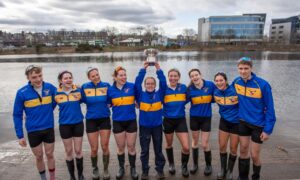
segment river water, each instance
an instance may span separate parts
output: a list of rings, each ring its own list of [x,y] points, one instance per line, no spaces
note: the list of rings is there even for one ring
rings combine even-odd
[[[298,132],[300,127],[298,111],[300,104],[300,80],[299,76],[300,68],[300,53],[278,52],[277,53],[271,52],[161,52],[158,57],[162,68],[165,72],[174,67],[179,69],[182,75],[181,82],[187,84],[189,83],[188,71],[193,68],[199,68],[203,75],[204,79],[212,80],[214,75],[218,72],[226,72],[230,82],[238,75],[236,64],[239,58],[243,56],[248,56],[252,58],[254,63],[254,72],[268,81],[272,87],[275,105],[277,119],[277,123],[274,132],[287,137],[299,140]],[[81,84],[88,81],[85,72],[88,66],[95,66],[99,68],[102,81],[112,82],[112,73],[114,68],[119,65],[124,66],[127,70],[128,81],[133,82],[139,70],[142,66],[144,57],[142,52],[124,52],[120,53],[75,54],[27,55],[0,56],[0,70],[1,74],[0,79],[0,143],[15,139],[12,120],[12,111],[16,90],[27,83],[26,77],[24,75],[24,71],[27,66],[31,64],[37,64],[43,66],[44,76],[44,80],[57,85],[57,76],[60,71],[67,70],[73,72],[74,78],[76,84]],[[214,104],[213,113],[213,119],[218,120],[219,116],[217,107]],[[155,69],[151,67],[148,75],[155,75]],[[83,111],[85,111],[84,104]]]

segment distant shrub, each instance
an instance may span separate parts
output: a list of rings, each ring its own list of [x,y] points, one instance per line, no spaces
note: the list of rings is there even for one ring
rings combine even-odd
[[[95,50],[102,51],[103,49],[102,47],[98,45],[94,46],[87,44],[79,44],[76,49],[76,52],[90,52]]]

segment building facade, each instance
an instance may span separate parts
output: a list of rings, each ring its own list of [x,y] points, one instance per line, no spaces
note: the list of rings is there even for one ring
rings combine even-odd
[[[288,18],[278,19],[272,19],[272,24],[270,25],[269,36],[269,41],[273,43],[286,44],[300,44],[300,15],[296,16],[293,16]]]
[[[198,42],[205,43],[240,43],[247,42],[245,43],[254,42],[262,42],[263,38],[264,29],[266,14],[242,14],[244,15],[224,16],[211,16],[207,18],[200,18],[198,21]]]

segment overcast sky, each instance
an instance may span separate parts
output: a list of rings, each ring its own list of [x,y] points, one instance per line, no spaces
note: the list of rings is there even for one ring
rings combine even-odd
[[[198,18],[218,15],[239,15],[245,13],[267,13],[266,29],[265,34],[269,28],[270,20],[276,18],[284,18],[297,15],[300,15],[300,4],[299,0],[144,0],[84,0],[86,1],[77,0],[0,0],[0,30],[12,32],[29,31],[46,31],[50,29],[58,30],[62,28],[69,30],[93,30],[98,31],[108,26],[113,26],[119,29],[120,32],[124,32],[131,27],[142,25],[155,25],[164,29],[164,34],[172,37],[182,33],[183,28],[192,28],[197,30],[197,22]]]

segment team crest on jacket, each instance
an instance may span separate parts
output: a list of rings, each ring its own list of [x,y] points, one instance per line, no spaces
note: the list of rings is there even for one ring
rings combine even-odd
[[[42,92],[44,92],[45,96],[48,96],[50,92],[50,90],[48,89],[46,89]]]
[[[126,93],[128,93],[130,88],[125,88],[124,91]]]
[[[71,95],[76,99],[79,99],[79,96],[76,94],[72,93]]]
[[[256,90],[249,90],[250,94],[253,95],[255,94]]]
[[[100,89],[101,94],[105,94],[107,90],[107,88],[103,89]]]
[[[203,88],[204,92],[208,92],[208,88],[206,87]]]

